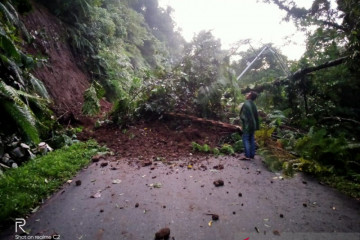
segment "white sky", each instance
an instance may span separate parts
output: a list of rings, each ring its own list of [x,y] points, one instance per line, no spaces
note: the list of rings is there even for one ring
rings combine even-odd
[[[227,49],[231,44],[243,39],[251,38],[253,47],[262,47],[263,44],[270,42],[274,43],[274,46],[280,48],[282,53],[292,60],[299,59],[305,50],[305,40],[304,33],[297,32],[295,27],[292,22],[281,22],[282,18],[286,15],[284,11],[279,10],[277,6],[260,2],[256,0],[159,0],[159,5],[164,8],[168,5],[174,9],[172,16],[178,27],[182,29],[181,33],[186,40],[190,41],[194,35],[202,30],[212,30],[212,34],[217,38],[221,39],[222,49]],[[313,0],[296,0],[298,6],[307,8],[311,6]],[[285,40],[286,36],[291,36],[291,45],[284,46],[290,39]]]

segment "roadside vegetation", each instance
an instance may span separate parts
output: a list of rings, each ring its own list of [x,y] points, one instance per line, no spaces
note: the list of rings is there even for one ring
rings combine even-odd
[[[67,181],[71,179],[77,172],[89,164],[91,157],[99,152],[105,152],[107,148],[102,148],[94,141],[88,141],[74,144],[70,147],[66,147],[28,161],[19,168],[9,170],[1,177],[0,186],[0,198],[2,199],[0,203],[0,223],[4,224],[7,221],[35,212],[40,204],[49,197]]]

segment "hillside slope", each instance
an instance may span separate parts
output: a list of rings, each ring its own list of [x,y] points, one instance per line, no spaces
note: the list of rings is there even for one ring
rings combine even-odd
[[[80,69],[77,64],[77,58],[73,54],[67,41],[66,29],[63,23],[53,15],[43,6],[33,2],[33,10],[23,17],[23,21],[30,33],[35,37],[35,41],[29,46],[24,46],[30,54],[47,59],[44,65],[35,69],[33,74],[38,78],[43,81],[53,100],[53,108],[56,114],[60,115],[67,112],[72,113],[76,116],[80,114],[83,101],[83,93],[89,86],[89,79],[85,72]]]

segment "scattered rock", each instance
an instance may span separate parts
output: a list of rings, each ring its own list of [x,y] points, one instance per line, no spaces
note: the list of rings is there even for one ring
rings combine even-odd
[[[202,171],[206,171],[207,169],[207,167],[206,166],[202,164],[200,167],[202,169],[204,170]]]
[[[100,209],[101,214],[103,212],[105,211],[102,209]]]
[[[96,155],[92,157],[92,162],[99,162],[99,160],[103,157],[100,155]]]
[[[50,152],[54,150],[47,144],[48,143],[42,142],[38,144],[38,150],[41,154],[45,155],[43,154],[47,154],[47,152]]]
[[[99,192],[98,192],[93,195],[89,197],[91,198],[100,198],[101,197],[101,193]]]
[[[155,240],[165,240],[169,239],[170,235],[170,229],[168,228],[164,228],[160,230],[156,233],[155,234]]]
[[[122,182],[123,181],[119,179],[115,179],[111,182],[114,184],[118,184]]]
[[[242,193],[239,193],[238,196],[241,197],[242,197]]]
[[[307,204],[305,203],[302,204],[304,205],[302,206],[307,207]]]
[[[213,182],[213,183],[216,187],[223,186],[224,186],[224,181],[220,179]]]
[[[212,168],[219,170],[225,169],[223,168],[225,167],[221,164],[217,165]]]
[[[273,233],[275,235],[280,236],[280,232],[278,230],[274,230]]]
[[[235,213],[237,212],[233,211],[233,215],[237,214]]]
[[[212,214],[212,220],[215,221],[219,220],[219,215],[215,214]]]
[[[77,180],[75,183],[76,186],[80,186],[82,184],[81,180]]]
[[[152,165],[152,161],[148,160],[147,160],[143,162],[142,166],[144,167]]]
[[[138,208],[139,207],[139,203],[136,203],[135,206],[135,208]]]
[[[282,214],[280,214],[280,218],[283,218],[285,216]]]
[[[306,181],[302,181],[302,183],[306,185],[308,183]]]
[[[111,167],[111,170],[117,170],[117,168],[115,167]]]
[[[22,158],[25,156],[25,152],[23,148],[20,147],[16,147],[18,148],[13,149],[11,153],[12,155],[15,159]]]
[[[99,165],[102,167],[104,167],[108,166],[108,162],[103,162]]]

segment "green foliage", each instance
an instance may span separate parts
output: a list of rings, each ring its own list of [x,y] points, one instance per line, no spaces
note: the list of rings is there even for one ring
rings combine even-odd
[[[227,155],[231,155],[235,153],[234,149],[233,148],[230,144],[223,144],[220,149],[220,153],[222,153]]]
[[[199,144],[195,142],[192,142],[192,150],[195,152],[199,152],[210,153],[211,151],[211,150],[210,146],[206,144],[202,145]]]
[[[262,157],[265,164],[271,171],[281,171],[284,163],[282,162],[278,156],[271,151],[271,149],[261,148],[263,149],[258,150],[258,152]]]
[[[314,132],[312,128],[307,135],[297,141],[295,148],[297,152],[301,153],[301,156],[307,159],[311,159],[323,164],[328,165],[332,165],[342,169],[344,162],[349,161],[349,155],[346,147],[348,144],[344,137],[337,138],[328,136],[325,129],[321,129]]]
[[[31,141],[37,143],[40,141],[38,133],[36,126],[36,119],[33,113],[30,109],[21,99],[18,94],[16,90],[10,86],[6,85],[2,79],[0,79],[0,99],[2,99],[0,105],[10,116],[16,123],[21,129],[27,138]]]
[[[354,181],[351,179],[346,178],[348,177],[332,175],[331,176],[327,176],[321,177],[321,181],[333,187],[338,189],[342,192],[354,198],[359,199],[360,197],[360,181]]]
[[[303,159],[305,158],[301,158],[296,161],[298,162],[294,164],[294,168],[300,171],[301,171],[312,174],[313,175],[328,175],[331,173],[333,173],[333,169],[328,167],[326,167],[320,164],[315,161],[309,160]]]
[[[17,131],[26,138],[27,141],[32,141],[37,144],[40,140],[39,135],[39,129],[42,132],[48,130],[47,124],[51,125],[50,116],[50,111],[47,107],[49,96],[45,87],[41,81],[28,72],[34,65],[36,61],[29,55],[24,54],[16,45],[21,41],[20,37],[21,35],[30,42],[31,38],[19,17],[14,7],[8,2],[5,3],[0,3],[0,101],[0,108],[4,115],[1,121],[7,122],[11,130]],[[15,3],[19,6],[22,4],[17,1]],[[35,113],[39,115],[39,119],[36,118]]]
[[[273,133],[275,130],[276,129],[272,127],[268,127],[266,126],[255,132],[255,136],[257,143],[261,146],[266,146],[264,145],[268,144],[269,140],[271,140],[271,137]]]
[[[13,169],[6,171],[5,175],[1,178],[0,185],[0,197],[2,200],[0,203],[0,222],[3,223],[13,218],[23,216],[30,212],[31,208],[34,208],[41,203],[41,201],[50,195],[60,187],[63,183],[69,179],[79,170],[85,166],[90,162],[90,158],[99,151],[99,147],[96,142],[90,141],[86,143],[79,143],[66,148],[57,150],[46,155],[29,161],[17,169]]]
[[[239,141],[236,141],[233,145],[234,152],[240,153],[244,151],[243,141],[241,140],[237,140]]]
[[[84,93],[84,103],[82,109],[83,114],[87,115],[92,116],[96,115],[100,110],[100,103],[99,101],[97,92],[94,86],[92,84]]]
[[[234,149],[233,148],[230,144],[223,144],[220,149],[216,148],[212,148],[207,144],[205,144],[201,145],[195,142],[192,142],[192,149],[194,152],[211,153],[212,153],[217,156],[218,155],[222,154],[231,155],[235,153]]]
[[[219,149],[215,147],[214,149],[213,147],[213,154],[217,156],[220,155],[220,150]]]

